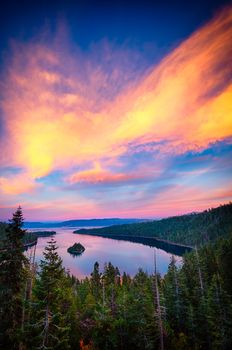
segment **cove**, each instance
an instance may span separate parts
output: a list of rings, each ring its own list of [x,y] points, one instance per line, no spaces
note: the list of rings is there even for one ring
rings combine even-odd
[[[80,279],[90,275],[93,269],[94,264],[97,260],[102,271],[106,262],[110,262],[115,266],[117,266],[122,274],[124,271],[132,276],[136,274],[139,268],[141,268],[151,275],[154,271],[154,249],[156,250],[157,266],[157,270],[162,276],[167,272],[171,257],[174,255],[178,265],[180,265],[182,261],[181,254],[183,252],[174,249],[175,247],[171,247],[171,251],[166,244],[166,246],[162,246],[158,242],[142,240],[137,241],[131,237],[125,240],[125,239],[115,237],[115,239],[106,237],[78,234],[73,233],[74,228],[54,228],[57,234],[52,237],[56,240],[58,248],[58,253],[62,259],[64,268],[70,271],[70,273]],[[38,237],[36,249],[35,259],[38,264],[43,257],[43,251],[50,237]],[[80,255],[74,256],[68,253],[66,250],[76,242],[80,242],[85,248],[85,252]],[[24,253],[28,256],[30,256],[30,248]],[[34,229],[30,231],[37,231]]]

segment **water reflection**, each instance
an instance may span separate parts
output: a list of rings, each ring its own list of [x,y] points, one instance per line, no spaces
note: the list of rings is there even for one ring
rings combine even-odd
[[[140,267],[141,268],[149,273],[153,273],[154,269],[154,249],[156,249],[157,263],[157,270],[162,276],[166,273],[172,254],[169,253],[161,249],[155,248],[138,243],[131,242],[81,234],[73,234],[73,228],[58,228],[54,230],[58,233],[54,236],[58,246],[58,253],[62,258],[64,267],[69,270],[74,275],[80,279],[90,275],[93,269],[93,265],[97,260],[99,262],[101,270],[104,268],[104,263],[109,262],[118,267],[121,273],[124,271],[131,275],[135,275]],[[43,251],[50,237],[39,237],[36,250],[36,261],[39,262],[43,257]],[[74,256],[66,251],[68,248],[75,243],[79,242],[86,248],[83,254]],[[182,261],[181,257],[175,255],[178,265]]]

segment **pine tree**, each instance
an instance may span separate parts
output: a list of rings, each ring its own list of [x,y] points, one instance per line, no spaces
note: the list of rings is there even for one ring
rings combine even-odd
[[[221,285],[221,281],[218,275],[214,275],[211,285],[208,291],[207,299],[208,315],[209,324],[211,337],[212,337],[212,347],[216,349],[218,348],[225,349],[230,349],[232,345],[231,333],[232,327],[232,313],[231,302],[229,297],[227,293],[222,289]]]
[[[101,285],[101,273],[99,271],[99,263],[97,262],[95,262],[94,267],[94,269],[92,273],[91,274],[91,280],[90,278],[91,283],[91,287],[92,293],[97,301],[100,297]]]
[[[168,272],[165,277],[164,280],[163,289],[164,293],[165,303],[167,310],[168,318],[170,322],[172,329],[175,329],[175,331],[178,331],[180,327],[181,321],[181,317],[180,292],[179,281],[177,275],[178,272],[174,256],[172,256],[171,261],[168,268]]]
[[[0,330],[0,345],[5,349],[18,349],[20,340],[20,332],[22,324],[23,305],[22,304],[22,294],[26,276],[25,269],[28,262],[23,253],[23,238],[25,234],[25,230],[22,229],[23,223],[23,216],[21,207],[19,206],[7,227],[6,238],[4,242],[3,248],[0,254],[0,303],[1,307],[0,318],[1,325]]]
[[[44,256],[44,260],[41,261],[40,266],[39,278],[37,278],[33,291],[31,314],[32,314],[31,321],[33,322],[29,327],[29,331],[33,336],[33,341],[29,345],[30,349],[38,348],[43,349],[63,349],[61,350],[69,349],[69,324],[66,323],[66,315],[62,312],[63,304],[63,292],[62,288],[64,287],[63,281],[66,277],[62,265],[62,261],[57,252],[56,240],[52,239],[48,242],[48,246],[45,249]]]

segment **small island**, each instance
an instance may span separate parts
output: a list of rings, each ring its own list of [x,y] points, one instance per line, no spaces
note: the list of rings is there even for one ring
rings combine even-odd
[[[67,251],[71,254],[75,255],[79,255],[83,253],[85,251],[85,247],[82,244],[78,243],[74,243],[74,245],[68,248]]]
[[[38,237],[45,237],[52,236],[56,234],[56,231],[34,231],[33,233]]]

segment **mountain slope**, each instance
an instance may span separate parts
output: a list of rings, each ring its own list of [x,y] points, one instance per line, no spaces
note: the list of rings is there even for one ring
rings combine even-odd
[[[148,222],[107,227],[96,229],[81,229],[73,232],[78,233],[111,237],[112,235],[116,236],[147,237],[157,238],[171,241],[177,243],[189,245],[201,245],[207,242],[211,242],[215,241],[220,237],[229,237],[229,234],[232,233],[232,202],[215,208],[203,211],[203,212],[167,218],[165,219]]]

